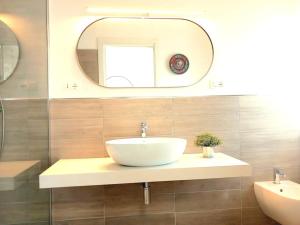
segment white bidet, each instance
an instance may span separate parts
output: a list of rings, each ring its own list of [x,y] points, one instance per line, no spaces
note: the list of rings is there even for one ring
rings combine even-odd
[[[282,180],[280,184],[276,184],[271,181],[261,182],[255,182],[254,187],[256,197],[259,204],[264,213],[268,216],[272,218],[283,225],[300,225],[300,184],[292,182],[287,180],[288,181],[283,181]]]

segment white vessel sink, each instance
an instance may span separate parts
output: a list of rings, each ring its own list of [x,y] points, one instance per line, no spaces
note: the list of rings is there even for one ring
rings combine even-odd
[[[173,162],[179,159],[184,152],[186,145],[186,140],[179,138],[157,137],[150,137],[148,138],[138,138],[118,139],[114,140],[106,141],[106,148],[109,155],[114,161],[122,165],[129,166],[154,166],[166,164]]]
[[[292,182],[293,181],[282,181],[281,184],[275,184],[271,181],[261,182],[255,182],[254,187],[257,200],[264,213],[278,222],[283,225],[300,225],[300,184]]]

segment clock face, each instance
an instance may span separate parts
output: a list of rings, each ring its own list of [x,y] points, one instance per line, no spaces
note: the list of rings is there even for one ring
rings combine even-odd
[[[169,62],[169,65],[172,72],[176,74],[183,74],[188,70],[189,66],[189,61],[187,57],[185,55],[181,54],[177,54],[172,56]]]

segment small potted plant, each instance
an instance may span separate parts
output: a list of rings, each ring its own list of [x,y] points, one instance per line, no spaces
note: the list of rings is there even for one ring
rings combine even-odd
[[[203,157],[208,158],[212,158],[214,155],[214,147],[218,146],[218,145],[222,144],[222,141],[217,137],[209,133],[205,133],[196,137],[196,141],[195,142],[196,146],[201,146],[203,150]]]

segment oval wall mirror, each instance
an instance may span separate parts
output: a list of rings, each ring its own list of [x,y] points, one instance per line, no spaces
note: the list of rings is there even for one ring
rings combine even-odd
[[[19,45],[16,37],[14,33],[4,22],[0,21],[0,83],[1,83],[7,80],[13,73],[17,65],[19,58]]]
[[[212,42],[206,31],[199,25],[191,21],[184,19],[146,18],[105,18],[96,21],[88,26],[82,33],[77,44],[77,55],[79,63],[84,73],[94,82],[99,85],[106,87],[179,87],[192,85],[200,81],[208,72],[212,64],[214,54]]]

